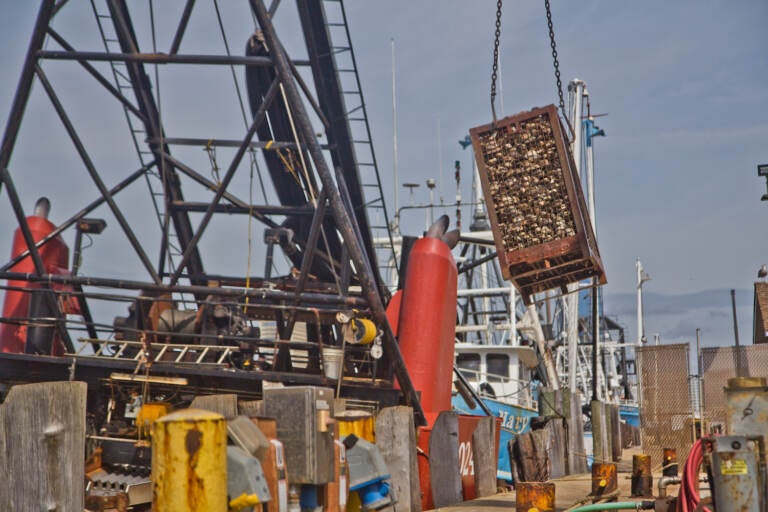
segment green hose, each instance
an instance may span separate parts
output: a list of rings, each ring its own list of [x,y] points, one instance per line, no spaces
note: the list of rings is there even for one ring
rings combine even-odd
[[[591,512],[607,510],[638,510],[645,504],[642,502],[611,502],[607,503],[598,503],[585,505],[572,510],[571,512]]]

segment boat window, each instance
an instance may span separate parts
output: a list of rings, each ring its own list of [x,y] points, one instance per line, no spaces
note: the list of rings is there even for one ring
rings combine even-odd
[[[493,382],[502,382],[509,378],[509,357],[505,354],[487,354],[486,359],[488,377],[488,381]]]
[[[468,354],[462,353],[457,355],[456,360],[457,366],[465,378],[471,381],[476,381],[480,370],[480,354]]]

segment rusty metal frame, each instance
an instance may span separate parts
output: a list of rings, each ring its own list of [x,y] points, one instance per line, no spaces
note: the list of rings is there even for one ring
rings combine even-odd
[[[606,284],[604,268],[598,250],[595,235],[588,217],[586,205],[580,183],[577,178],[575,165],[568,149],[562,126],[555,105],[548,105],[501,119],[495,124],[488,124],[470,129],[470,135],[475,151],[475,157],[491,223],[493,236],[504,277],[514,283],[520,291],[526,304],[531,304],[533,294],[554,288],[564,289],[567,284],[596,276],[600,284]],[[557,239],[520,249],[505,250],[501,229],[491,188],[489,169],[483,157],[482,138],[500,127],[516,126],[539,117],[546,118],[552,130],[560,166],[562,183],[567,194],[567,200],[573,219],[575,235]]]

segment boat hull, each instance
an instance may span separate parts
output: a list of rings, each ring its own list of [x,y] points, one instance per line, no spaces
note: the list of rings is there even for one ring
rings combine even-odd
[[[508,447],[510,441],[514,440],[515,436],[531,431],[531,418],[538,416],[538,411],[490,398],[483,398],[483,402],[493,414],[501,419],[501,426],[499,440],[499,449],[497,469],[497,478],[510,482],[514,481],[511,466]],[[452,396],[452,405],[455,410],[463,414],[485,416],[485,412],[477,405],[472,409],[459,394]]]

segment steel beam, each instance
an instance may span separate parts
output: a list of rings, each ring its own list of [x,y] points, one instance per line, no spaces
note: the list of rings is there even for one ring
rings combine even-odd
[[[253,121],[246,135],[236,153],[223,179],[217,188],[216,193],[208,208],[198,226],[197,230],[188,244],[174,274],[171,278],[171,284],[176,284],[183,270],[189,262],[193,252],[197,251],[197,245],[209,223],[216,207],[219,203],[223,196],[247,150],[249,143],[253,137],[258,127],[264,122],[266,115],[266,111],[273,101],[278,89],[278,83],[276,79],[269,88],[263,102],[255,116]]]
[[[62,223],[49,234],[35,244],[35,248],[40,248],[54,238],[80,220],[106,201],[105,197],[103,196],[95,200],[75,214],[66,221]],[[113,188],[108,191],[111,196],[115,195],[141,176],[150,168],[154,165],[154,160],[133,173]],[[27,250],[13,258],[7,263],[0,268],[1,273],[11,268],[31,253]]]
[[[185,7],[170,48],[169,54],[173,56],[177,54],[191,14],[192,10],[194,6],[195,0],[187,0]]]
[[[145,130],[149,138],[162,138],[164,135],[160,120],[160,114],[151,91],[151,85],[145,72],[143,62],[129,62],[126,66],[139,107],[146,118]],[[129,54],[138,54],[136,40],[127,6],[124,0],[108,0],[108,7],[114,23],[114,27],[122,51]],[[184,198],[178,176],[174,169],[166,165],[163,155],[170,152],[166,144],[150,144],[149,149],[154,153],[162,179],[166,201],[183,201]],[[192,236],[193,231],[189,217],[186,212],[171,212],[170,216],[182,251],[186,251]],[[202,259],[195,247],[190,256],[189,263],[192,284],[207,284]],[[163,234],[167,239],[167,229]]]
[[[35,73],[35,68],[37,59],[36,54],[43,46],[46,30],[54,12],[54,0],[43,0],[37,17],[16,91],[0,147],[0,169],[7,168],[11,157],[25,109],[30,95]],[[0,192],[2,189],[2,183],[0,183]]]
[[[172,286],[141,281],[107,278],[93,278],[85,276],[74,276],[47,274],[37,275],[36,273],[0,272],[0,279],[83,286],[171,293],[171,292],[234,297],[247,297],[269,301],[280,301],[293,302],[295,298],[293,292],[270,289],[217,288],[213,287],[193,285],[178,285]],[[364,308],[367,304],[367,300],[352,296],[341,296],[334,294],[310,293],[303,293],[302,298],[307,305],[315,303],[320,304],[337,305],[341,307],[349,307]]]
[[[141,244],[136,237],[133,231],[109,192],[98,173],[84,146],[46,76],[40,67],[36,65],[36,72],[40,81],[43,86],[74,145],[86,169],[114,215],[153,281],[159,283],[161,280],[148,258]]]
[[[384,329],[385,347],[392,358],[396,376],[408,404],[413,407],[416,420],[419,424],[426,424],[423,411],[388,321],[376,281],[372,274],[366,254],[360,239],[356,236],[350,219],[343,204],[338,190],[315,137],[314,131],[291,75],[291,70],[266,8],[261,0],[249,0],[252,6],[269,47],[276,71],[283,85],[294,115],[297,128],[308,149],[324,188],[328,194],[330,205],[337,223],[337,228],[342,236],[357,270],[360,283],[375,319]]]

